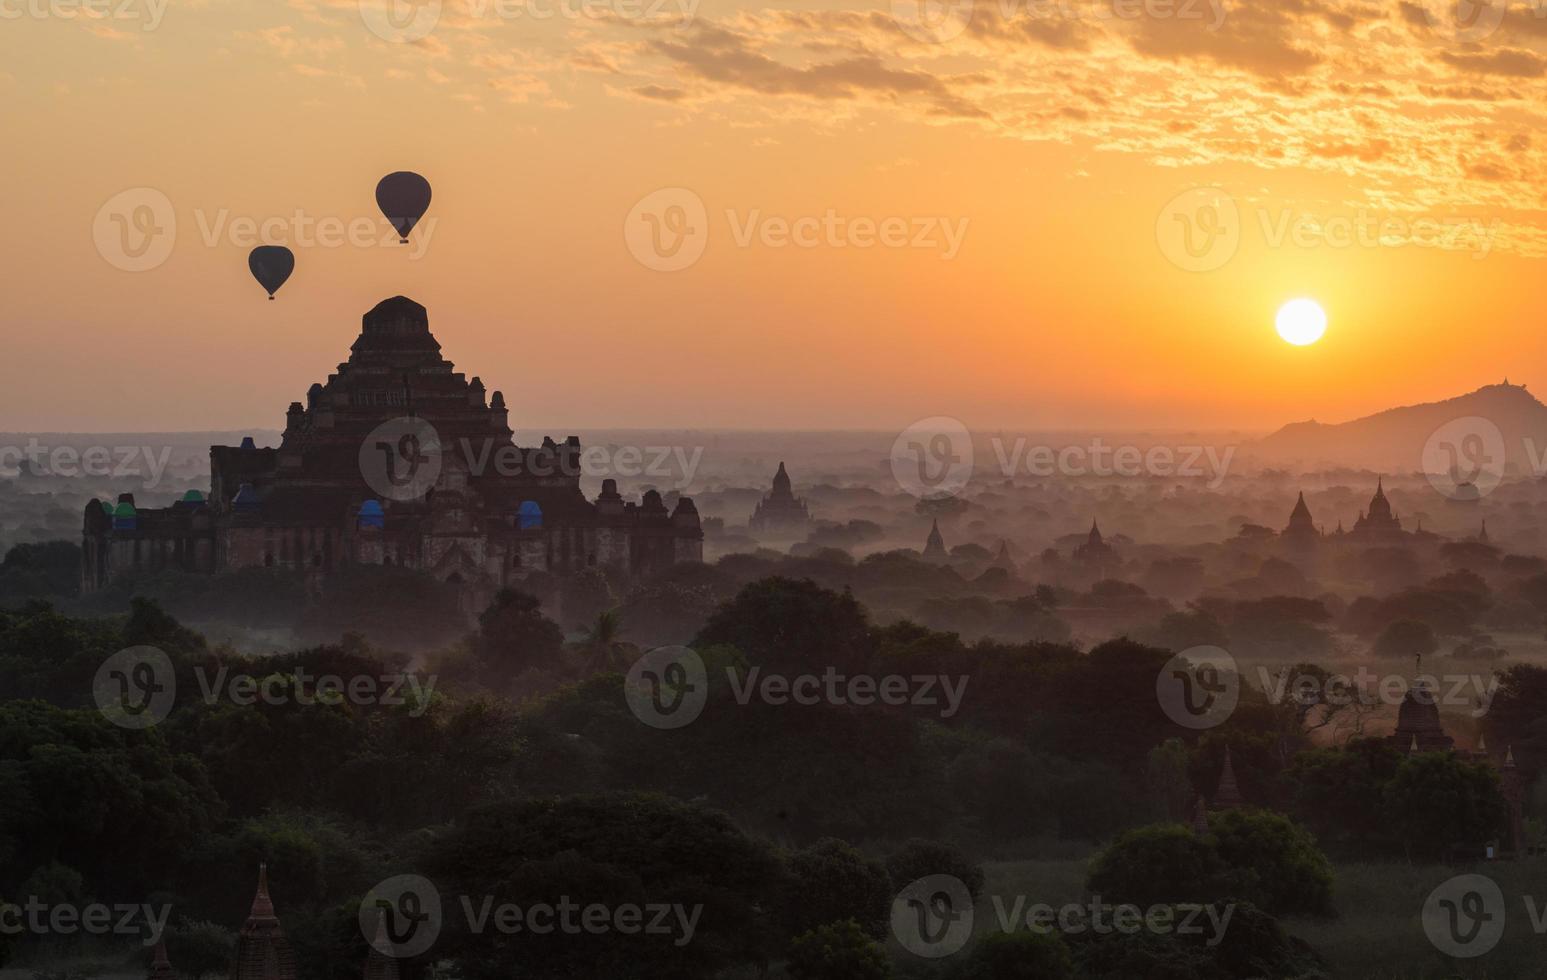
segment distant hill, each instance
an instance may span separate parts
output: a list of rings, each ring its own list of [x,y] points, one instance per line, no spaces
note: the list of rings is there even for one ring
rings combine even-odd
[[[1249,447],[1252,454],[1266,461],[1293,462],[1308,466],[1339,465],[1386,470],[1396,474],[1438,470],[1424,466],[1424,447],[1441,427],[1453,426],[1438,442],[1454,442],[1458,435],[1487,430],[1475,423],[1456,423],[1456,419],[1481,418],[1491,422],[1503,437],[1507,472],[1528,473],[1547,451],[1547,407],[1523,386],[1504,382],[1438,402],[1395,408],[1337,425],[1310,421],[1289,424]],[[1474,438],[1470,447],[1480,445]]]

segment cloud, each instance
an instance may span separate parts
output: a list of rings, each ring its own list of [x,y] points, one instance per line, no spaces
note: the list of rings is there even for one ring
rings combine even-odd
[[[1523,78],[1540,78],[1547,69],[1547,59],[1526,50],[1503,49],[1484,53],[1460,53],[1444,52],[1440,55],[1446,63],[1468,72]]]

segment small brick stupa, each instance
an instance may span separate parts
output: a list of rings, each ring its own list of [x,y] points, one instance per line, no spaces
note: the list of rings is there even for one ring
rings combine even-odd
[[[297,962],[293,949],[283,933],[268,891],[266,865],[260,865],[259,883],[249,916],[238,934],[236,957],[230,980],[297,980]]]

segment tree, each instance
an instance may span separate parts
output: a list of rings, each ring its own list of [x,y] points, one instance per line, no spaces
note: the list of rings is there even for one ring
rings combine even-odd
[[[1190,754],[1186,744],[1179,738],[1171,738],[1151,750],[1147,761],[1146,780],[1156,820],[1166,822],[1181,823],[1188,818],[1197,796],[1189,775]]]
[[[1403,757],[1385,738],[1355,738],[1342,747],[1308,749],[1297,754],[1284,774],[1290,788],[1291,811],[1321,839],[1353,854],[1366,854],[1371,847],[1384,847],[1391,843],[1384,802],[1385,787],[1395,775]]]
[[[1449,752],[1411,754],[1402,761],[1393,780],[1384,789],[1386,813],[1391,828],[1407,850],[1437,859],[1454,845],[1475,845],[1501,834],[1508,809],[1500,790],[1497,774],[1489,765],[1465,762]]]
[[[618,603],[606,575],[597,567],[588,567],[576,573],[565,581],[561,587],[560,602],[562,619],[566,627],[577,628],[595,622],[596,618],[614,607]]]
[[[1333,869],[1311,834],[1281,813],[1263,810],[1226,810],[1209,816],[1210,841],[1229,872],[1231,894],[1248,899],[1270,914],[1323,915],[1332,914]]]
[[[820,926],[848,920],[856,922],[872,937],[884,936],[893,894],[892,880],[882,864],[866,858],[846,842],[833,838],[824,838],[811,846],[792,854],[789,861],[791,885],[785,907],[786,928],[793,934],[803,933]]]
[[[960,849],[948,843],[915,838],[907,841],[899,848],[887,856],[885,864],[894,892],[919,879],[933,875],[949,875],[962,881],[974,899],[980,895],[986,879],[982,867],[969,859]]]
[[[1221,880],[1225,867],[1218,853],[1209,841],[1184,825],[1163,824],[1138,828],[1126,832],[1094,859],[1088,879],[1088,889],[1112,903],[1129,903],[1145,907],[1157,904],[1205,902],[1221,897]]]
[[[616,611],[608,610],[598,614],[581,642],[582,668],[586,675],[615,671],[620,672],[627,671],[633,659],[630,655],[633,646],[621,641],[622,619]]]
[[[1424,656],[1434,653],[1439,647],[1433,628],[1426,623],[1413,620],[1398,620],[1387,626],[1373,644],[1372,651],[1377,657],[1388,658]]]
[[[775,851],[741,832],[725,815],[704,807],[648,794],[612,794],[491,803],[471,810],[440,835],[423,864],[443,895],[492,896],[494,903],[601,904],[662,904],[701,910],[692,942],[681,945],[667,934],[523,934],[517,943],[493,930],[475,931],[459,918],[449,917],[436,952],[456,961],[461,975],[474,980],[525,977],[626,976],[640,980],[695,980],[737,966],[762,963],[774,949],[777,928],[767,909],[768,897],[779,893],[784,873]]]
[[[480,617],[476,648],[481,659],[495,669],[497,675],[510,678],[528,669],[552,667],[557,663],[563,647],[563,634],[559,626],[542,614],[540,601],[529,594],[510,589],[502,589]]]
[[[973,949],[961,973],[962,980],[1071,980],[1076,975],[1070,951],[1057,933],[1041,933],[1028,931],[994,933],[980,940]]]
[[[78,594],[81,574],[81,548],[68,540],[17,544],[7,551],[0,565],[0,600],[52,596],[68,597]]]
[[[821,926],[797,937],[791,942],[786,967],[793,980],[890,980],[893,972],[885,951],[860,925],[852,920]]]
[[[812,581],[773,577],[752,583],[712,615],[693,645],[729,644],[741,650],[752,664],[772,669],[821,672],[830,667],[848,675],[865,669],[871,648],[867,613],[851,593],[826,590]]]
[[[199,980],[209,976],[224,973],[230,966],[236,943],[235,934],[229,929],[209,921],[186,921],[169,929],[165,938],[168,956],[178,973]]]

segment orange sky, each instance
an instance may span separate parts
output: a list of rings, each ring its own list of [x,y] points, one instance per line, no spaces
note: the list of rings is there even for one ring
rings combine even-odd
[[[1313,416],[1331,422],[1402,403],[1433,400],[1502,379],[1532,382],[1545,353],[1542,95],[1547,94],[1547,19],[1520,5],[1458,39],[1439,7],[1344,0],[1225,3],[1217,30],[1208,4],[1183,0],[991,0],[948,10],[932,39],[915,27],[911,0],[764,5],[666,0],[580,0],[448,0],[422,40],[393,44],[367,29],[378,0],[125,0],[89,17],[71,0],[0,0],[0,132],[7,134],[4,332],[10,369],[0,399],[3,429],[195,429],[282,425],[284,407],[343,360],[365,309],[398,292],[424,302],[448,358],[506,394],[517,430],[631,425],[899,429],[924,416],[949,415],[983,427],[1269,427]],[[704,204],[703,256],[679,271],[660,271],[631,252],[624,225],[644,197],[680,187]],[[137,187],[163,194],[177,225],[163,262],[127,272],[109,201]],[[412,246],[386,245],[372,190],[383,173],[414,169],[434,183],[434,203]],[[267,240],[294,248],[298,270],[273,304],[249,278],[239,219],[272,220]],[[1332,319],[1324,341],[1292,349],[1272,329],[1277,306],[1302,294],[1320,300]],[[1205,204],[1235,208],[1214,250],[1188,256],[1177,235]],[[370,220],[358,243],[321,243],[308,227]],[[907,243],[855,245],[886,219],[901,220]],[[782,242],[778,218],[820,227],[810,247]],[[1384,239],[1356,229],[1389,221]],[[1112,2],[1139,14],[1115,20]]]

